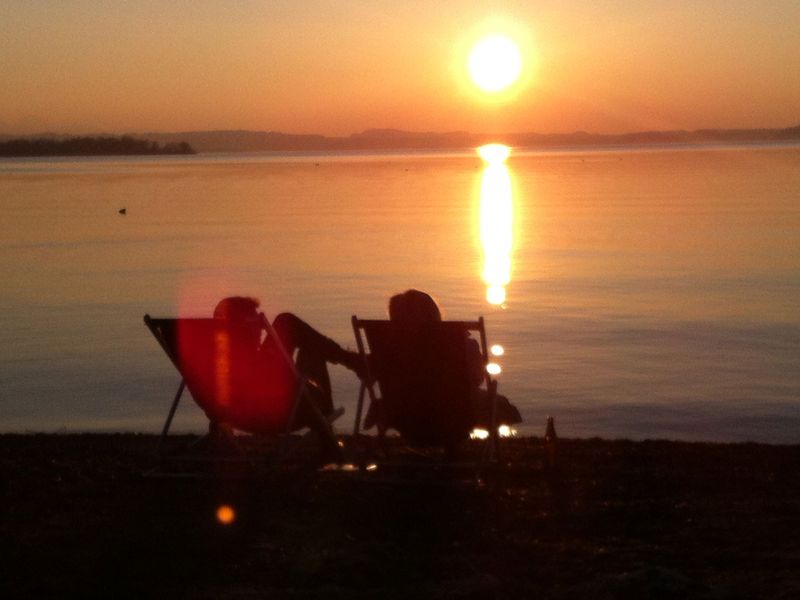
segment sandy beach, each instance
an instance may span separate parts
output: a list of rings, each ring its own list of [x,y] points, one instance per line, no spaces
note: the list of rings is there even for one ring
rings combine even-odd
[[[2,495],[0,594],[5,598],[30,597],[342,598],[365,597],[415,598],[526,597],[551,598],[795,598],[800,594],[800,447],[747,444],[726,445],[695,443],[561,440],[559,474],[544,471],[541,439],[523,438],[504,443],[503,464],[477,485],[443,477],[393,481],[304,468],[263,473],[254,478],[168,479],[142,476],[155,465],[155,436],[119,435],[0,435],[0,491]],[[223,526],[215,516],[220,505],[233,507],[235,519]]]

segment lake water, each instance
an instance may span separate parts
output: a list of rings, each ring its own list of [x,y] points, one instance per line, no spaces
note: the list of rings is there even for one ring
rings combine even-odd
[[[20,159],[0,161],[0,332],[0,431],[158,431],[180,379],[142,322],[142,316],[208,316],[217,300],[232,293],[257,296],[268,315],[291,309],[344,345],[355,346],[349,316],[383,318],[388,296],[413,286],[433,293],[450,319],[486,317],[489,342],[505,346],[499,388],[518,405],[526,421],[521,432],[543,434],[546,415],[555,415],[559,435],[800,443],[800,149],[796,147],[727,148],[536,152],[515,151],[495,172],[476,153],[321,156],[207,155],[159,158]],[[333,368],[336,400],[348,410],[338,429],[350,429],[358,384],[346,370]],[[189,400],[180,407],[175,428],[202,432],[206,422]],[[506,295],[503,305],[488,304],[484,272],[500,291]]]

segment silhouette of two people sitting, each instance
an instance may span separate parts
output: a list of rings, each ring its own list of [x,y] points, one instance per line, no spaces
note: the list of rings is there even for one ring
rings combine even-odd
[[[219,419],[212,419],[212,427],[224,427],[228,424],[251,431],[265,430],[276,423],[289,421],[291,405],[287,400],[294,397],[299,373],[308,378],[308,395],[319,413],[328,418],[334,411],[328,364],[341,364],[363,379],[367,361],[373,378],[381,387],[385,402],[381,403],[382,414],[368,413],[364,427],[387,424],[411,440],[441,437],[442,432],[433,430],[445,428],[445,437],[462,437],[476,426],[489,427],[491,420],[491,395],[484,386],[486,362],[477,343],[467,331],[437,328],[436,324],[442,322],[442,313],[430,294],[412,289],[391,297],[388,309],[393,332],[386,352],[362,358],[358,353],[347,350],[292,313],[280,313],[270,325],[255,298],[237,296],[221,299],[214,311],[214,319],[224,321],[227,339],[221,368],[229,385],[228,399],[223,392],[217,401],[231,405]],[[497,424],[513,424],[522,421],[518,411],[505,397],[497,395],[495,399]],[[315,412],[306,404],[300,404],[290,428],[315,427]]]

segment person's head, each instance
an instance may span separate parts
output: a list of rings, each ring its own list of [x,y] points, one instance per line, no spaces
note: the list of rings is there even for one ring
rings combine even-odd
[[[416,325],[442,321],[442,316],[440,310],[435,300],[427,293],[415,289],[411,289],[399,294],[397,294],[391,297],[389,303],[389,318],[393,321],[411,325]]]
[[[257,299],[250,297],[233,296],[235,297],[227,297],[219,301],[214,310],[213,317],[219,319],[224,319],[232,321],[245,321],[258,318],[258,310],[260,303]]]
[[[225,298],[218,302],[213,313],[214,318],[227,321],[229,330],[235,331],[238,339],[247,344],[259,345],[261,336],[261,321],[262,317],[258,310],[260,303],[256,298],[235,296]]]

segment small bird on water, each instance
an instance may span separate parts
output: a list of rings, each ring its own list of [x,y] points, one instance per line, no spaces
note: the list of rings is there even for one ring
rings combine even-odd
[[[126,208],[122,208],[118,211],[120,215],[125,215],[127,214],[127,210]]]

